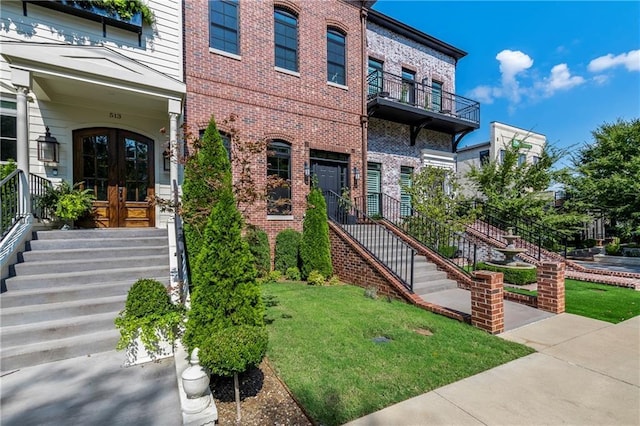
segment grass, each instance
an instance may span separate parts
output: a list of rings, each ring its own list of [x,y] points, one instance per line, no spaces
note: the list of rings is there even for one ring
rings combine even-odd
[[[618,323],[636,316],[640,314],[640,292],[633,289],[570,279],[565,279],[565,312],[613,323]],[[518,288],[505,286],[505,290],[510,292],[536,296],[537,292]]]
[[[640,314],[640,292],[633,289],[568,279],[565,279],[565,298],[566,312],[613,323],[618,323],[624,321]]]
[[[364,289],[352,286],[315,287],[297,283],[278,283],[263,285],[263,293],[267,302],[267,318],[270,339],[268,353],[271,363],[297,399],[316,422],[327,425],[341,424],[393,404],[502,364],[533,352],[530,348],[492,336],[468,325],[422,310],[402,302],[364,297]],[[387,343],[377,343],[372,340],[381,336],[391,340]]]

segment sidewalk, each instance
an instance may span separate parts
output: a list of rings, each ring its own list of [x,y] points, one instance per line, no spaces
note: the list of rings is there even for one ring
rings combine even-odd
[[[181,411],[174,360],[169,358],[160,361],[126,368],[121,366],[125,358],[123,352],[111,351],[24,368],[0,377],[0,422],[1,426],[82,425],[100,426],[104,425],[173,426],[182,424]]]
[[[500,334],[502,338],[528,345],[538,352],[384,409],[348,423],[349,426],[461,425],[597,425],[640,426],[640,316],[616,325],[571,314],[562,314]]]

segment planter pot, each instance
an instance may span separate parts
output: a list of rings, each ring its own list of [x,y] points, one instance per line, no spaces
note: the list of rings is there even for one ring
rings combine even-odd
[[[157,346],[153,351],[149,352],[145,347],[139,337],[138,337],[126,349],[124,366],[129,366],[143,364],[174,356],[174,352],[173,343],[164,338],[158,341]]]

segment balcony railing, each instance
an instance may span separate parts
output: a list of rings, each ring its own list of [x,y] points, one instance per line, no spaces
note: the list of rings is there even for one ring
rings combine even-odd
[[[427,84],[405,79],[399,76],[375,69],[367,76],[369,108],[371,110],[381,106],[388,107],[394,106],[405,110],[404,119],[397,120],[409,124],[419,121],[442,121],[443,130],[448,130],[452,133],[478,129],[480,120],[480,106],[479,102],[445,91]],[[445,122],[450,122],[447,127]]]

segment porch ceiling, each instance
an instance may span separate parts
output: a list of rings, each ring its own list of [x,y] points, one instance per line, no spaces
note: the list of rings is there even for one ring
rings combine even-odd
[[[42,43],[8,42],[2,45],[2,55],[11,67],[30,71],[33,78],[33,90],[41,99],[71,104],[82,103],[88,99],[99,101],[101,105],[136,105],[134,107],[167,112],[167,99],[184,99],[186,88],[185,84],[106,47],[98,46],[80,46]]]

